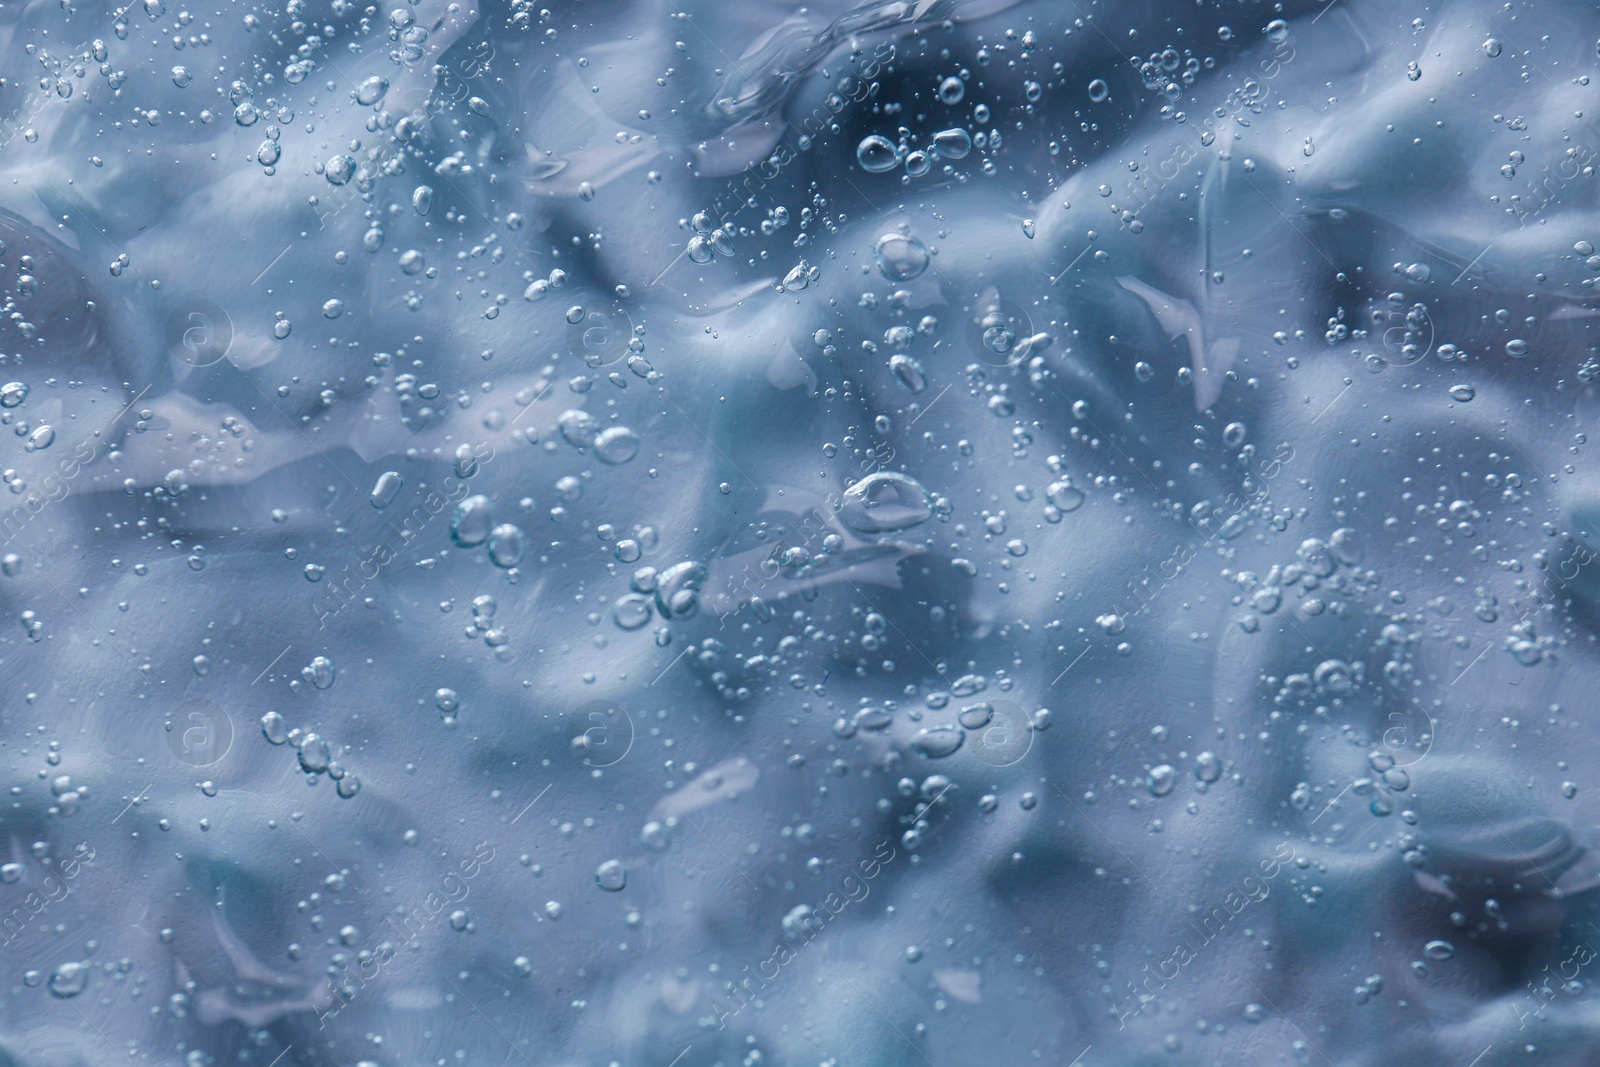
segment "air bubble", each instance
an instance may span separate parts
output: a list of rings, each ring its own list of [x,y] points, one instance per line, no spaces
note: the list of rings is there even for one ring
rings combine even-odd
[[[869,135],[860,142],[857,148],[857,159],[862,168],[870,173],[880,173],[893,169],[899,162],[898,152],[893,143],[879,135]]]

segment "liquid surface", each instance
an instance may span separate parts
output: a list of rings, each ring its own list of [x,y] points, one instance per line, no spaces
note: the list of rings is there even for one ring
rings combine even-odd
[[[1587,435],[1596,429],[1600,28],[1580,3],[1233,2],[603,3],[142,3],[123,8],[69,3],[0,8],[0,469],[0,786],[0,1062],[22,1065],[732,1065],[1588,1064],[1596,1047],[1596,797],[1600,488]]]

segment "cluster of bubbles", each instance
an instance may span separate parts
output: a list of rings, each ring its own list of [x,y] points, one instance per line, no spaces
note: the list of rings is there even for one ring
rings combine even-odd
[[[998,147],[1000,136],[998,131],[977,134],[976,140],[965,128],[952,127],[936,132],[927,144],[912,148],[910,131],[902,127],[898,143],[878,134],[871,134],[862,139],[857,146],[856,157],[860,166],[869,173],[884,173],[902,166],[907,177],[916,178],[928,174],[938,160],[961,160],[968,156],[975,147]],[[987,108],[981,108],[986,113],[980,122],[987,118]]]
[[[687,254],[689,259],[696,264],[710,263],[717,255],[730,258],[736,253],[731,238],[726,229],[720,226],[705,212],[699,212],[692,217],[690,224],[695,233],[688,242]]]
[[[302,770],[313,779],[325,774],[336,783],[336,792],[340,797],[348,799],[356,796],[361,787],[360,779],[334,758],[328,741],[319,734],[289,727],[283,715],[276,711],[269,711],[262,716],[260,724],[263,735],[268,742],[274,745],[288,744],[296,750],[299,764]]]
[[[520,527],[513,523],[496,523],[493,504],[487,496],[476,494],[465,498],[457,507],[450,524],[450,538],[458,547],[473,548],[487,543],[489,557],[496,566],[509,569],[520,563],[526,551],[526,536]]]

